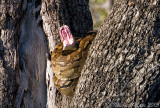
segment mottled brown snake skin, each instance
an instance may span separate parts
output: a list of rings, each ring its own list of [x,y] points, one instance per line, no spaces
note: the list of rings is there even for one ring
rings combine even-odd
[[[87,55],[89,48],[97,33],[97,31],[96,30],[92,30],[87,33],[85,38],[81,38],[76,40],[76,45],[78,46],[77,48],[72,50],[73,49],[67,51],[66,49],[64,52],[63,47],[63,42],[59,43],[55,48],[55,49],[52,53],[51,58],[52,68],[55,75],[54,79],[54,83],[55,83],[57,89],[63,94],[67,96],[73,97],[72,96],[74,95],[74,91],[81,73],[81,71],[87,57]]]

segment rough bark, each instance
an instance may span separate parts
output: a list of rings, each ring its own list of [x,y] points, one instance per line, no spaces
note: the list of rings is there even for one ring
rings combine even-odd
[[[160,1],[158,0],[151,1],[145,0],[119,0],[114,6],[112,11],[104,22],[100,29],[98,34],[91,47],[88,55],[88,59],[86,60],[86,64],[83,69],[77,88],[76,93],[71,106],[74,107],[107,107],[105,106],[112,107],[159,107],[160,97],[160,76],[159,78],[160,72]]]
[[[0,3],[0,107],[4,108],[9,107],[13,107],[20,108],[18,107],[31,108],[43,108],[47,107],[51,108],[55,107],[55,95],[56,90],[53,84],[53,72],[50,65],[50,55],[54,48],[57,43],[60,42],[59,29],[64,24],[68,25],[71,29],[73,35],[79,37],[83,37],[85,33],[92,29],[93,29],[92,20],[88,5],[88,0],[81,0],[83,1],[75,0],[42,0],[44,1],[38,0],[1,0]],[[63,98],[60,93],[56,96],[63,100]]]
[[[1,0],[0,9],[0,107],[4,108],[8,107],[37,108],[44,108],[46,107],[51,108],[56,106],[59,107],[103,107],[110,106],[115,107],[122,106],[126,107],[130,106],[134,107],[147,105],[155,107],[159,106],[160,99],[159,95],[160,87],[160,32],[160,0],[117,0],[111,12],[105,21],[100,30],[90,49],[87,60],[82,72],[76,91],[75,97],[72,99],[62,95],[56,91],[53,82],[53,72],[50,66],[50,55],[57,43],[60,42],[59,31],[60,26],[65,24],[69,26],[74,36],[83,37],[86,32],[92,29],[92,20],[88,5],[88,0],[43,0],[42,2],[39,0],[7,0]]]
[[[48,39],[49,48],[50,54],[54,49],[55,45],[59,42],[60,42],[60,38],[59,29],[62,25],[67,25],[69,26],[74,37],[84,37],[84,34],[90,30],[94,29],[93,28],[91,13],[90,14],[88,3],[90,1],[86,0],[43,0],[42,3],[41,12],[43,23],[43,27]],[[69,106],[68,104],[70,103],[71,99],[67,97],[64,96],[64,97],[57,91],[56,90],[53,81],[53,71],[55,70],[52,71],[50,60],[47,60],[47,69],[46,73],[47,81],[47,101],[48,99],[47,107],[51,108],[55,106],[55,105],[58,106],[66,103],[68,107]]]
[[[1,60],[0,73],[1,78],[0,79],[0,107],[5,108],[14,108],[12,107],[18,108],[23,107],[27,108],[42,107],[46,107],[46,91],[47,93],[46,84],[45,70],[46,68],[46,55],[47,51],[46,38],[41,25],[38,21],[38,17],[36,15],[36,11],[37,13],[36,6],[40,3],[36,1],[18,0],[11,0],[5,1],[7,0],[2,0],[0,7],[0,32],[1,30],[0,39],[0,43],[1,49],[0,56]],[[40,8],[39,13],[40,15]]]
[[[20,6],[16,5],[20,3],[19,1],[9,1],[1,0],[0,3],[0,107],[5,108],[10,107],[8,108],[13,107],[16,90],[16,76],[17,70],[16,72],[18,58],[17,57],[17,42],[18,38],[17,33],[17,22],[14,20],[19,18],[19,13],[22,11],[19,11]],[[14,3],[15,5],[13,5]]]

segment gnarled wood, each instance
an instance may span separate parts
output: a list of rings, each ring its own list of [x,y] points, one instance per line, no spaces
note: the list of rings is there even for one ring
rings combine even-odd
[[[137,1],[130,0],[126,1],[122,0],[119,0],[119,2],[115,4],[111,13],[107,18],[101,28],[90,49],[86,63],[82,71],[78,86],[77,85],[76,95],[73,100],[72,107],[104,107],[108,106],[117,107],[141,107],[139,106],[158,107],[159,105],[160,99],[159,95],[160,95],[159,89],[160,91],[160,63],[159,59],[160,53],[160,33],[159,35],[160,27],[160,9],[159,0],[155,0],[151,2],[145,0],[141,1],[137,0]]]
[[[54,107],[55,98],[55,88],[53,85],[53,72],[50,65],[50,54],[53,50],[55,45],[60,42],[59,33],[59,29],[61,25],[65,24],[69,25],[72,30],[72,35],[83,37],[85,33],[92,29],[92,20],[88,5],[88,0],[78,1],[80,0],[69,0],[65,1],[61,0],[42,0],[31,0],[1,0],[0,9],[0,45],[0,59],[1,63],[0,64],[1,75],[0,84],[0,103],[2,107],[13,107],[13,106],[17,108],[22,107],[32,108],[33,107]],[[45,80],[46,81],[48,86],[48,91],[46,88]],[[44,32],[45,32],[48,40],[47,42],[46,39]],[[46,47],[47,43],[49,48]],[[43,23],[43,29],[41,28]],[[41,11],[41,16],[39,15]],[[47,82],[45,78],[45,77],[47,78]],[[57,95],[60,97],[62,95]],[[49,51],[46,50],[49,49]]]
[[[16,26],[18,26],[15,20],[19,18],[19,13],[22,12],[18,9],[20,9],[20,5],[21,1],[16,1],[12,0],[8,1],[4,0],[1,0],[0,3],[0,107],[4,108],[9,107],[13,107],[14,101],[15,101],[16,85],[16,73],[17,73],[16,69],[17,61],[18,61],[17,54],[17,43],[18,39],[17,32],[18,32]]]
[[[0,107],[4,108],[9,107],[16,107],[14,108],[25,107],[29,108],[38,107],[46,107],[46,85],[45,81],[46,79],[45,75],[46,63],[46,56],[47,50],[46,52],[47,47],[46,46],[45,35],[42,29],[42,26],[39,25],[38,19],[35,15],[37,11],[35,8],[37,4],[33,1],[19,0],[7,0],[9,1],[1,0],[0,11],[0,30],[1,28],[0,40],[1,50],[0,54],[1,61],[0,74],[2,75],[2,79],[0,79],[0,85],[1,83],[0,92],[0,103]]]

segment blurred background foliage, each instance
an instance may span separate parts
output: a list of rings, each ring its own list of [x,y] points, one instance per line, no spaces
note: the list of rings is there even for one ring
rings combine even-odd
[[[93,21],[93,28],[95,29],[99,29],[104,20],[107,16],[113,4],[111,2],[114,0],[89,0],[90,10],[92,15]]]

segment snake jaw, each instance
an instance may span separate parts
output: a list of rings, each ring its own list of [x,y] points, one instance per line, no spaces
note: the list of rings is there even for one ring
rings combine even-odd
[[[67,50],[71,49],[72,50],[75,46],[75,42],[72,35],[70,30],[68,26],[66,25],[65,25],[61,27],[60,30],[60,34],[62,38],[63,42],[63,50]]]

